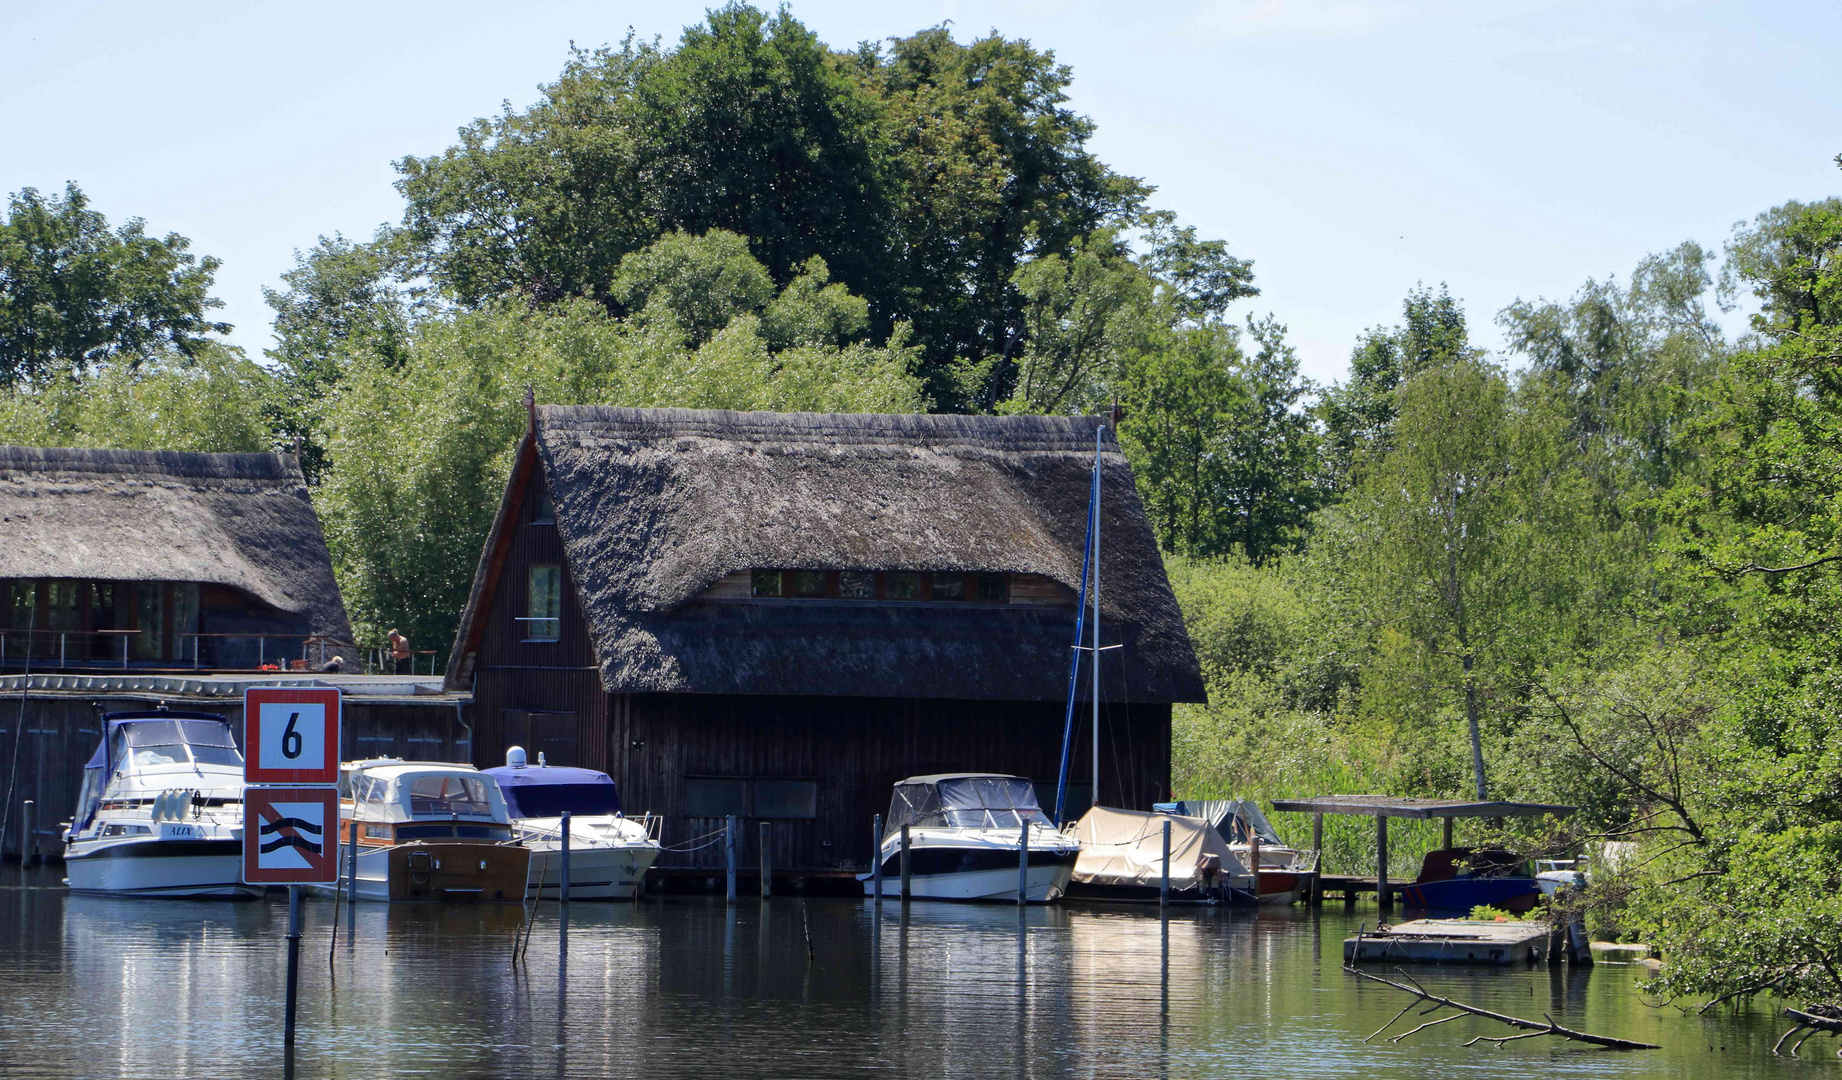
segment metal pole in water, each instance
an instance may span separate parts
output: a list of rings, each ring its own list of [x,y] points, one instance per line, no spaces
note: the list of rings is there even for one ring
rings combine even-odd
[[[359,825],[355,820],[349,823],[347,844],[348,862],[346,886],[348,929],[348,937],[355,924],[356,876],[357,869]]]
[[[879,813],[874,819],[872,856],[873,862],[872,875],[874,887],[874,897],[880,912],[880,904],[883,898],[883,860],[881,854],[881,848],[883,829],[883,818]]]
[[[1027,903],[1029,852],[1029,823],[1026,819],[1021,826],[1020,837],[1017,903],[1021,907]]]
[[[560,816],[561,848],[560,853],[561,857],[559,887],[559,939],[561,951],[566,952],[567,948],[569,890],[570,886],[571,830],[571,813],[565,810]]]
[[[768,821],[760,821],[758,827],[759,864],[760,882],[760,896],[764,899],[771,897],[771,864],[770,851],[771,827]]]
[[[1159,907],[1168,907],[1170,892],[1171,836],[1172,823],[1167,818],[1162,824],[1162,862]]]
[[[22,804],[22,824],[20,857],[22,866],[30,866],[36,862],[36,851],[34,837],[35,800],[24,800]]]
[[[901,898],[904,903],[908,902],[911,897],[911,847],[910,826],[907,822],[901,827],[900,848]]]
[[[301,913],[301,886],[289,885],[289,911],[287,973],[284,1026],[284,1041],[287,1048],[291,1049],[295,1041]]]
[[[730,815],[725,818],[726,877],[726,900],[733,904],[737,898],[737,861],[736,842],[737,820],[736,815]]]

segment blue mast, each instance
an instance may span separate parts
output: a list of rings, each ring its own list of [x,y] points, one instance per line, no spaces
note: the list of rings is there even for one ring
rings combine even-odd
[[[1082,649],[1081,642],[1087,605],[1091,558],[1094,548],[1100,492],[1101,441],[1105,426],[1096,428],[1096,452],[1087,518],[1079,603],[1076,622],[1066,705],[1064,736],[1053,820],[1058,827],[1063,823],[1066,791],[1070,771],[1074,715]]]

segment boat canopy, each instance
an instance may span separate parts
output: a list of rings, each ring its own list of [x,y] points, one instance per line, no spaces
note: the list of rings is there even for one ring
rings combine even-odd
[[[513,819],[558,817],[566,811],[574,815],[616,815],[622,812],[617,786],[608,774],[590,769],[560,766],[503,766],[483,770],[483,774],[497,780],[509,814]]]
[[[1189,800],[1153,805],[1157,811],[1199,818],[1207,822],[1230,844],[1250,843],[1250,835],[1258,835],[1263,846],[1285,846],[1273,827],[1253,800],[1232,799],[1228,800]]]
[[[463,819],[486,820],[509,825],[506,803],[498,783],[491,777],[466,765],[394,765],[349,767],[340,785],[353,801],[354,817],[358,820],[392,822]]]
[[[885,837],[899,832],[901,826],[1018,829],[1024,822],[1050,824],[1039,806],[1031,780],[1005,774],[939,774],[907,778],[895,786],[885,827]]]
[[[1234,881],[1251,877],[1218,829],[1201,818],[1158,812],[1149,813],[1096,806],[1082,816],[1072,830],[1082,846],[1072,875],[1075,881],[1097,885],[1161,886],[1163,866],[1163,823],[1171,824],[1170,875],[1171,888],[1181,890],[1201,885],[1211,859],[1224,879]]]
[[[104,715],[105,733],[86,765],[72,829],[80,831],[91,823],[110,778],[125,764],[157,765],[186,763],[187,757],[198,763],[241,767],[242,760],[228,722],[219,714],[165,711],[142,713],[112,713]]]

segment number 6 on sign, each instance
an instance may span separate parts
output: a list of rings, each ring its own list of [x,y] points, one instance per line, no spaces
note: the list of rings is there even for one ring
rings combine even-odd
[[[252,784],[336,784],[338,777],[341,696],[337,688],[258,687],[245,690],[245,780]]]

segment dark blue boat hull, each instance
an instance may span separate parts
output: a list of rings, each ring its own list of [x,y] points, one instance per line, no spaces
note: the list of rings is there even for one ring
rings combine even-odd
[[[1525,911],[1532,907],[1541,894],[1536,879],[1520,877],[1490,877],[1486,878],[1462,878],[1409,885],[1402,889],[1402,900],[1410,907],[1468,912],[1474,907],[1486,905],[1510,911]]]

